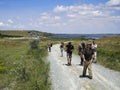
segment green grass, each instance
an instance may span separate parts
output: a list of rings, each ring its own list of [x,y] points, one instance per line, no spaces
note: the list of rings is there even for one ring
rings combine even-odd
[[[51,33],[42,32],[34,30],[0,30],[0,38],[11,37],[31,37],[31,33],[32,35],[33,36],[38,36],[47,37],[51,35]]]
[[[0,37],[29,37],[30,36],[29,33],[31,31],[24,31],[12,30],[0,30]]]
[[[101,39],[97,40],[96,40],[98,44],[98,56],[97,54],[98,58],[98,63],[99,63],[105,66],[106,67],[107,67],[114,70],[120,71],[120,37],[119,36],[117,37],[105,37]]]
[[[47,52],[47,47],[45,43],[43,42],[38,43],[38,47],[36,48],[31,48],[30,43],[30,41],[26,40],[10,40],[0,39],[0,89],[8,89],[6,88],[13,90],[50,90],[49,72],[49,64],[46,60]]]

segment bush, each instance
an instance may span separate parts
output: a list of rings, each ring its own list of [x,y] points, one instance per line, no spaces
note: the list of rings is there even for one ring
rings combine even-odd
[[[39,48],[38,44],[39,46],[39,40],[31,40],[30,43],[30,48],[33,49],[38,49]]]

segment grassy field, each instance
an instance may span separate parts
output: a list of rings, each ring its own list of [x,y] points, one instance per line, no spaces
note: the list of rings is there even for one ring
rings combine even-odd
[[[0,38],[9,37],[29,37],[33,36],[37,37],[38,36],[47,37],[51,35],[51,33],[42,32],[33,30],[0,30]]]
[[[47,62],[45,57],[47,56],[47,48],[46,43],[32,40],[28,41],[29,40],[12,40],[0,39],[0,90],[4,89],[7,90],[50,90],[49,72],[49,66],[48,62]]]
[[[98,45],[98,63],[99,63],[111,69],[115,70],[120,71],[120,36],[116,37],[107,37],[97,40],[96,41]]]
[[[29,37],[30,36],[29,33],[31,31],[19,31],[15,30],[11,31],[12,30],[8,30],[4,31],[6,30],[2,30],[0,31],[1,37]]]

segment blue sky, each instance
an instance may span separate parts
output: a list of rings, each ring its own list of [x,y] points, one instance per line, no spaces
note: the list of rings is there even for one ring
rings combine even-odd
[[[120,33],[120,0],[0,0],[0,30],[37,30],[46,32],[57,33],[71,33],[69,34],[76,33],[81,33],[79,34],[90,33],[94,34],[99,33]]]

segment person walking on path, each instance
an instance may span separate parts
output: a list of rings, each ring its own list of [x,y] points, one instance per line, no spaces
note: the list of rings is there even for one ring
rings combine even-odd
[[[52,42],[48,42],[48,51],[51,52]]]
[[[60,47],[61,57],[63,57],[63,56],[64,44],[65,43],[61,42]]]
[[[83,42],[79,44],[81,45],[78,46],[78,55],[79,55],[81,60],[80,65],[83,65],[83,59],[82,54],[85,49],[86,46],[85,41],[81,41]]]
[[[83,53],[83,74],[79,77],[86,77],[86,72],[88,68],[88,70],[89,76],[88,76],[91,80],[92,78],[92,61],[94,57],[94,53],[91,47],[91,44],[87,44],[86,47],[86,48]]]
[[[97,45],[94,40],[92,43],[92,46],[91,46],[94,52],[94,58],[93,62],[97,63],[95,62],[97,62],[96,57],[97,59]]]
[[[74,49],[74,46],[70,43],[72,42],[68,42],[68,44],[66,46],[67,58],[67,65],[71,65],[72,55],[72,53]]]

